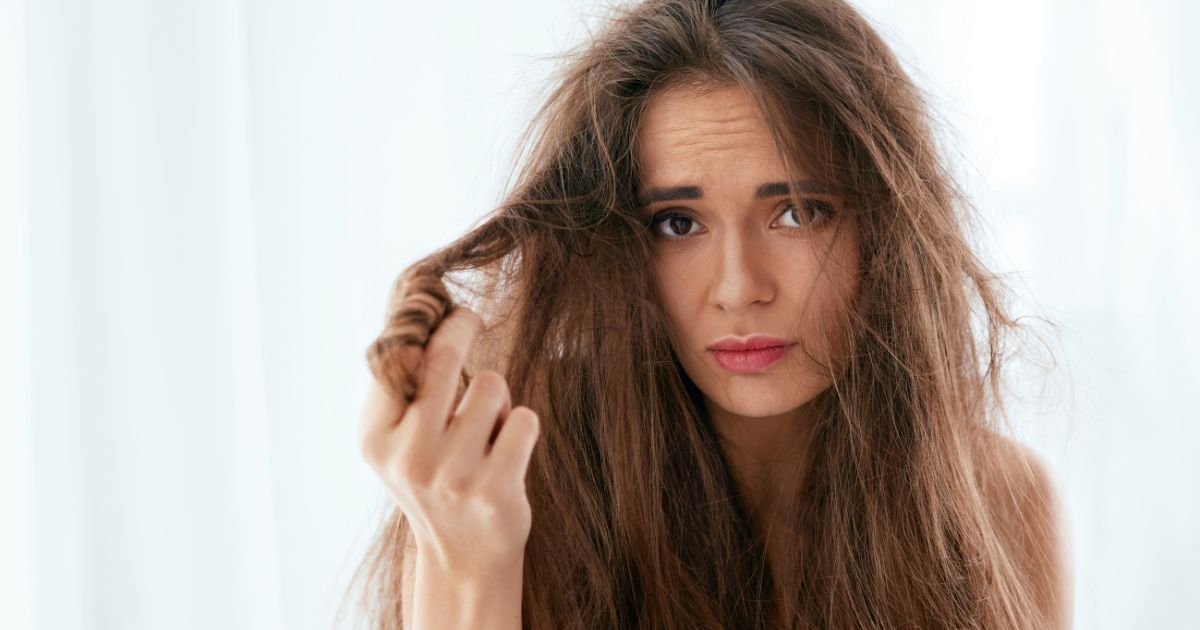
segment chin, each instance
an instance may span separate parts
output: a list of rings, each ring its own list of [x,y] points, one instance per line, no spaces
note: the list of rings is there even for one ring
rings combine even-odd
[[[731,414],[752,418],[777,416],[792,411],[808,402],[812,398],[797,398],[794,391],[788,391],[786,397],[778,388],[748,387],[734,387],[727,391],[715,391],[713,395],[706,393],[710,401]]]

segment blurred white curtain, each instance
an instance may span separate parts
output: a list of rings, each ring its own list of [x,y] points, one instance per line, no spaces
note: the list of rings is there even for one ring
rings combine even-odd
[[[0,555],[0,628],[328,628],[385,495],[358,455],[354,425],[368,377],[362,352],[378,330],[390,281],[403,265],[461,232],[498,199],[515,137],[553,64],[537,60],[582,39],[597,5],[554,1],[426,3],[306,1],[0,0]],[[1200,627],[1200,614],[1185,602],[1200,589],[1193,565],[1200,558],[1196,394],[1200,389],[1198,222],[1200,59],[1197,4],[1176,0],[1129,4],[1113,0],[861,2],[957,132],[947,140],[963,155],[958,165],[993,233],[986,250],[1000,271],[1016,273],[1023,295],[1015,310],[1058,321],[1061,365],[1043,403],[1036,388],[1014,406],[1021,431],[1054,467],[1068,512],[1075,552],[1077,623],[1080,628]]]
[[[1022,0],[1003,3],[943,1],[935,2],[870,2],[871,13],[890,34],[955,131],[950,141],[964,156],[959,168],[992,234],[983,249],[1020,292],[1016,314],[1050,317],[1059,329],[1039,328],[1050,343],[1057,366],[1047,374],[1034,365],[1019,366],[1013,388],[1014,421],[1024,440],[1041,452],[1055,472],[1069,521],[1074,557],[1076,626],[1080,628],[1200,628],[1200,611],[1188,603],[1200,589],[1195,567],[1200,558],[1200,462],[1194,446],[1200,442],[1200,332],[1200,199],[1195,195],[1200,159],[1200,4],[1178,0],[1129,3],[1112,0]]]
[[[569,4],[528,3],[512,8],[484,2],[442,6],[386,2],[4,0],[0,15],[2,95],[0,102],[3,275],[3,509],[0,628],[328,628],[385,495],[358,454],[355,425],[368,375],[363,352],[382,324],[386,293],[403,264],[473,221],[491,194],[492,148],[524,110],[505,93],[527,79],[529,55],[560,48],[573,27]]]

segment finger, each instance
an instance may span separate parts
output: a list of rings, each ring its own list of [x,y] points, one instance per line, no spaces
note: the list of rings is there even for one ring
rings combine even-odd
[[[533,410],[524,406],[517,406],[508,414],[500,431],[488,455],[486,465],[491,468],[488,476],[495,478],[516,474],[523,481],[526,475],[532,451],[540,434],[540,420]]]
[[[359,419],[359,432],[360,444],[364,456],[368,461],[373,463],[381,460],[386,443],[387,434],[403,415],[407,404],[391,395],[376,378],[371,377],[366,398]]]
[[[454,307],[433,332],[426,344],[420,386],[411,404],[417,412],[418,421],[427,426],[417,427],[417,431],[434,430],[439,433],[444,431],[461,379],[461,374],[467,353],[483,330],[483,320],[467,307]]]
[[[473,474],[485,454],[488,439],[499,419],[508,415],[511,409],[511,401],[509,389],[503,376],[493,370],[484,370],[475,375],[450,423],[447,433],[447,443],[451,445],[453,459],[445,464],[454,470],[450,473]]]

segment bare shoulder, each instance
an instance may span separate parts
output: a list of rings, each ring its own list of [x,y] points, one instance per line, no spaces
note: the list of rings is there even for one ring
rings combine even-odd
[[[1040,456],[1028,447],[1015,440],[992,432],[983,438],[977,461],[984,464],[980,470],[982,487],[1001,534],[1005,538],[1021,573],[1034,587],[1038,597],[1038,604],[1052,628],[1071,628],[1071,590],[1070,555],[1059,493],[1050,470]]]

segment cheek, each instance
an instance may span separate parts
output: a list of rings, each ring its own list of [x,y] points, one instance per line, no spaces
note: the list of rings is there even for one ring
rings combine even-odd
[[[653,263],[655,287],[662,303],[666,314],[672,325],[673,330],[685,331],[694,328],[688,324],[700,311],[699,305],[701,286],[696,282],[695,274],[687,274],[688,265],[678,257],[659,255]]]
[[[803,337],[811,340],[813,353],[824,360],[838,362],[848,349],[849,314],[858,292],[859,282],[859,257],[857,245],[853,240],[847,238],[838,243],[822,270],[809,285],[811,292],[811,305],[806,311],[801,323],[804,329]]]
[[[858,290],[858,258],[856,249],[845,245],[831,257],[817,281],[815,290],[820,294],[820,301],[826,316],[839,318],[844,315],[852,303]]]
[[[851,235],[844,238],[837,248],[837,255],[834,263],[831,267],[829,291],[831,295],[830,303],[836,311],[837,319],[844,321],[849,310],[855,302],[859,291],[859,280],[861,263],[860,254],[857,238]]]

